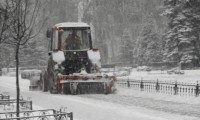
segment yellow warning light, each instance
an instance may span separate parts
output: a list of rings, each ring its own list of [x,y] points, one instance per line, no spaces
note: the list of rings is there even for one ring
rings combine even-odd
[[[55,26],[54,29],[58,30],[62,30],[61,29],[59,26]]]

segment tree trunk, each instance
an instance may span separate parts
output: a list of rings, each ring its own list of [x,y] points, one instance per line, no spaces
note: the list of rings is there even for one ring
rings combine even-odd
[[[19,82],[19,44],[17,44],[16,47],[16,54],[15,58],[16,62],[16,84],[17,98],[16,97],[17,101],[17,103],[16,106],[17,104],[16,109],[16,114],[18,118],[19,116],[19,111],[20,113],[19,104],[20,91]]]

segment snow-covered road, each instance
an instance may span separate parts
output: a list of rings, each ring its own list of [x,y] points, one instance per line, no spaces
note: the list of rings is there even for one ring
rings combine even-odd
[[[158,102],[152,99],[147,99],[139,97],[128,96],[118,93],[114,95],[75,95],[77,96],[69,95],[60,95],[54,94],[44,93],[40,91],[28,91],[29,81],[21,79],[20,82],[21,94],[24,98],[31,97],[33,102],[33,109],[52,108],[58,109],[61,107],[67,107],[68,111],[69,112],[73,111],[75,120],[198,120],[200,116],[198,113],[199,107],[194,108],[194,112],[191,105],[187,106],[189,104],[174,104],[174,108],[172,103],[169,103],[169,106],[161,100]],[[6,91],[9,92],[12,97],[16,97],[15,78],[13,77],[0,77],[0,92]],[[186,109],[187,107],[192,110],[187,110],[179,112],[183,105],[187,105],[183,108]],[[180,105],[179,109],[172,111],[173,109],[178,107]],[[191,114],[187,113],[191,111]],[[164,109],[167,107],[169,109]],[[193,105],[196,106],[197,104]]]

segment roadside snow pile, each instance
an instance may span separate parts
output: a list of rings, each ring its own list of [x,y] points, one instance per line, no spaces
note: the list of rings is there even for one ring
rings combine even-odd
[[[168,81],[172,81],[172,82],[174,81],[188,83],[196,83],[198,80],[200,83],[200,70],[184,70],[184,73],[186,74],[167,74],[167,71],[149,71],[151,72],[141,71],[139,72],[135,70],[132,70],[130,75],[125,77],[118,77],[118,79],[125,79],[125,80],[129,79],[132,80],[130,79],[139,80],[151,80]]]
[[[125,76],[129,76],[131,71],[131,68],[129,67],[117,67],[115,68],[102,68],[101,70],[102,74],[113,75],[117,77]]]
[[[135,69],[137,69],[137,71],[151,71],[151,69],[147,66],[139,66]]]
[[[25,79],[29,79],[33,76],[37,76],[40,75],[41,71],[42,70],[32,69],[30,70],[25,70],[21,72],[21,78]]]
[[[2,76],[13,76],[11,77],[16,76],[16,68],[2,68]]]

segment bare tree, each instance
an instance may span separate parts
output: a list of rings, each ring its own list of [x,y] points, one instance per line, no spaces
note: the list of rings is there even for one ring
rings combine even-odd
[[[44,22],[38,22],[39,16],[40,11],[42,6],[41,0],[7,0],[6,3],[8,10],[10,16],[9,17],[10,24],[9,29],[9,35],[12,37],[4,42],[15,46],[15,50],[16,70],[16,81],[17,101],[17,108],[16,106],[17,117],[19,117],[19,110],[20,112],[19,105],[20,90],[19,81],[19,57],[20,51],[26,43],[37,35],[40,31],[44,24]],[[37,29],[35,29],[38,24],[40,24],[40,27]]]

